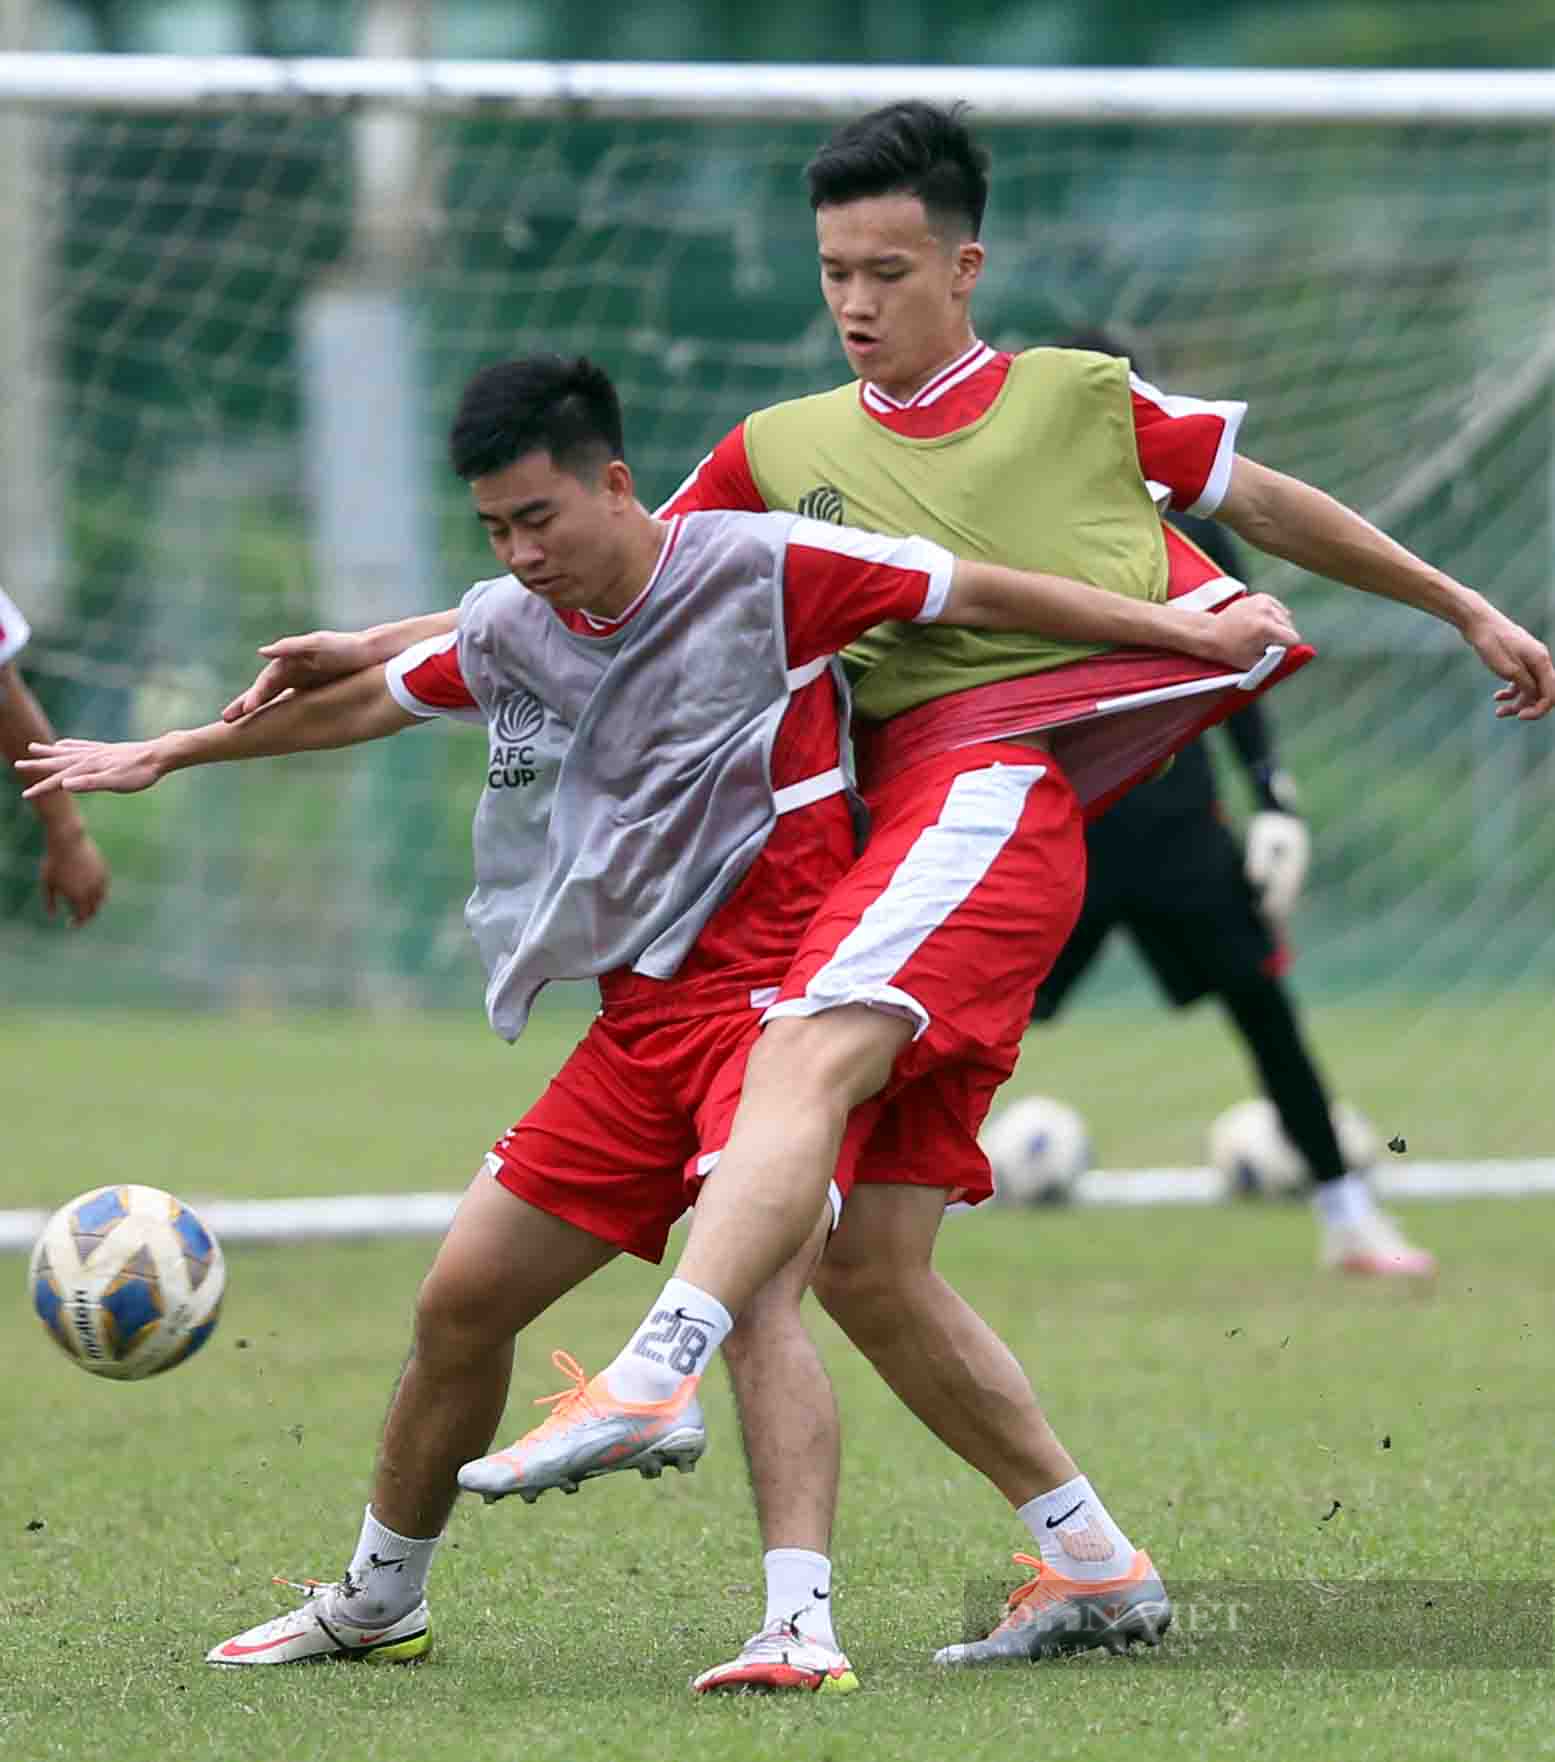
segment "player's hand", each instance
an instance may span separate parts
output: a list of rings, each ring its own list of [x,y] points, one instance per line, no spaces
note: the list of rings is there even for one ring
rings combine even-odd
[[[1244,868],[1248,880],[1258,898],[1260,909],[1277,927],[1284,928],[1304,886],[1310,862],[1310,838],[1304,821],[1295,814],[1266,810],[1254,814],[1247,825],[1244,853]]]
[[[61,902],[67,906],[73,927],[81,927],[94,916],[107,896],[109,885],[108,867],[91,835],[78,822],[74,827],[49,835],[40,869],[40,881],[44,902],[49,915],[53,916]]]
[[[1555,708],[1555,669],[1547,646],[1510,618],[1487,604],[1461,629],[1465,639],[1491,672],[1507,682],[1495,695],[1497,717],[1537,720]]]
[[[1289,610],[1281,601],[1266,593],[1243,596],[1209,617],[1216,649],[1211,658],[1242,671],[1249,669],[1262,659],[1269,646],[1289,647],[1300,640]]]
[[[98,792],[135,793],[153,786],[165,772],[158,741],[111,743],[65,738],[51,743],[30,742],[29,757],[15,761],[15,769],[31,781],[22,798],[33,801],[62,790],[73,795]]]
[[[224,707],[222,719],[228,722],[236,721],[289,692],[316,689],[373,664],[373,656],[363,633],[322,630],[296,636],[284,637],[263,645],[258,652],[268,660],[247,690]]]

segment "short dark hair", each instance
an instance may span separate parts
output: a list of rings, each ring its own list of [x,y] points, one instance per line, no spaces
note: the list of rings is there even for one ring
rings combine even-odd
[[[619,396],[605,371],[586,358],[544,353],[484,367],[465,386],[449,435],[449,455],[455,474],[467,481],[498,471],[534,451],[547,451],[559,468],[580,476],[623,456],[623,427]]]
[[[848,124],[834,134],[809,162],[805,173],[812,209],[866,198],[907,192],[919,198],[932,221],[963,223],[975,239],[980,232],[988,196],[989,153],[976,143],[965,120],[969,106],[959,102],[947,108],[920,101],[905,101],[881,107]]]

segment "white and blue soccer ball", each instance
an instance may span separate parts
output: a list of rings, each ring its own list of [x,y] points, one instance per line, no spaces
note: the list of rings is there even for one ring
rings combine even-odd
[[[28,1275],[31,1303],[52,1339],[72,1360],[91,1373],[114,1380],[138,1380],[172,1369],[200,1349],[216,1327],[226,1283],[224,1257],[215,1237],[191,1208],[167,1192],[144,1185],[122,1184],[98,1188],[71,1200],[49,1219],[32,1252]]]
[[[1285,1134],[1272,1102],[1262,1097],[1234,1104],[1212,1122],[1208,1136],[1208,1161],[1223,1176],[1228,1197],[1280,1197],[1300,1195],[1309,1189],[1308,1164]],[[1371,1121],[1354,1106],[1342,1101],[1335,1103],[1330,1113],[1346,1169],[1360,1173],[1371,1167],[1380,1156],[1381,1140]]]
[[[988,1118],[979,1139],[992,1167],[996,1198],[1002,1203],[1019,1205],[1060,1204],[1072,1200],[1078,1178],[1092,1166],[1091,1146],[1085,1122],[1075,1107],[1046,1096],[1025,1096],[998,1109]]]

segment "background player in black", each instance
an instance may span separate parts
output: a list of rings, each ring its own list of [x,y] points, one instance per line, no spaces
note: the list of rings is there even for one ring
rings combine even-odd
[[[1278,766],[1268,714],[1254,703],[1222,725],[1259,803],[1242,845],[1234,835],[1217,793],[1212,762],[1204,739],[1183,750],[1163,776],[1137,789],[1087,829],[1088,876],[1085,903],[1076,928],[1036,998],[1033,1021],[1051,1021],[1117,927],[1129,932],[1175,1008],[1212,994],[1221,998],[1287,1134],[1312,1173],[1321,1231],[1320,1259],[1324,1266],[1373,1276],[1432,1277],[1436,1260],[1404,1238],[1393,1220],[1379,1211],[1361,1172],[1347,1170],[1332,1122],[1330,1099],[1303,1034],[1293,996],[1282,977],[1287,961],[1282,929],[1306,874],[1308,843],[1294,785]],[[1237,546],[1216,521],[1172,515],[1172,520],[1228,575],[1245,580]],[[1132,352],[1105,334],[1091,332],[1066,339],[1065,346],[1124,356]]]

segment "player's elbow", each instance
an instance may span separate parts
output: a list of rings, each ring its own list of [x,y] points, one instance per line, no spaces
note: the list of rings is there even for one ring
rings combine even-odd
[[[1230,484],[1216,517],[1240,537],[1263,551],[1283,555],[1283,548],[1299,520],[1298,496],[1307,486],[1250,460],[1238,458],[1234,465]]]
[[[1008,593],[999,592],[976,570],[966,569],[958,572],[937,622],[984,629],[1003,630],[1020,628],[1019,621],[1012,616]]]

